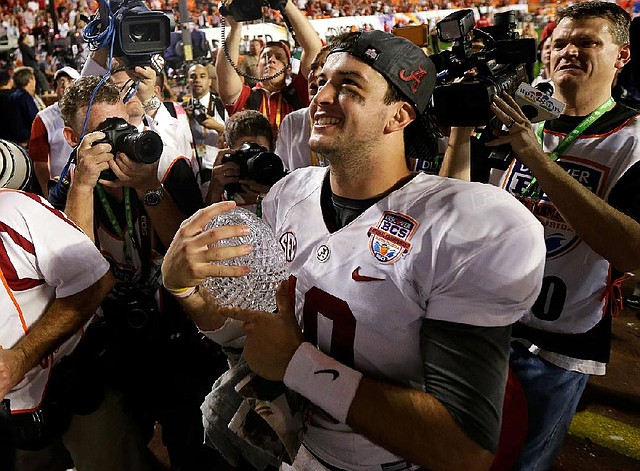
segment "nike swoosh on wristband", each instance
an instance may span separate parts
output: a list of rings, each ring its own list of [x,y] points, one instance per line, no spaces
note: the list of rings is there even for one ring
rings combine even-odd
[[[360,275],[360,267],[357,267],[352,273],[352,278],[354,281],[361,282],[380,281],[384,281],[384,278],[380,278],[372,277],[364,275]]]
[[[338,378],[340,374],[337,370],[333,369],[322,369],[324,370],[319,370],[314,372],[314,375],[321,374],[330,374],[333,376],[332,381],[334,381]]]

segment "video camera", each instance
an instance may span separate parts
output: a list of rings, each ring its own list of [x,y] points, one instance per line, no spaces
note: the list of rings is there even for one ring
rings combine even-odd
[[[92,21],[99,20],[99,27],[101,32],[108,31],[110,18],[114,25],[114,36],[113,50],[114,56],[122,59],[126,66],[132,67],[151,63],[151,56],[158,54],[162,55],[170,44],[170,33],[173,28],[172,19],[162,11],[151,11],[142,0],[112,0],[106,5],[104,0],[99,0],[99,13],[84,29],[92,31],[95,26]],[[87,38],[87,34],[85,31],[85,41],[90,42]]]
[[[284,164],[278,155],[255,143],[248,142],[242,145],[236,152],[224,154],[220,163],[232,162],[238,164],[240,171],[240,178],[253,180],[260,184],[270,186],[285,176]],[[241,191],[241,186],[237,183],[225,185],[225,189],[230,195]]]
[[[494,15],[494,25],[483,28],[474,28],[475,20],[472,10],[461,10],[451,14],[437,24],[437,31],[440,41],[453,42],[452,51],[445,51],[430,56],[438,71],[438,80],[433,96],[432,113],[440,124],[448,126],[479,126],[486,125],[494,115],[489,108],[494,96],[504,91],[512,96],[521,83],[529,80],[525,64],[536,62],[536,44],[534,38],[520,38],[515,29],[516,24],[514,11],[508,11]]]

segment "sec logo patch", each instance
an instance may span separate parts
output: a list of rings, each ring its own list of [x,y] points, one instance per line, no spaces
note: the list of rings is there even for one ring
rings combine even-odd
[[[295,257],[297,250],[297,240],[293,232],[286,232],[280,237],[279,241],[280,245],[283,250],[287,262],[292,262]]]

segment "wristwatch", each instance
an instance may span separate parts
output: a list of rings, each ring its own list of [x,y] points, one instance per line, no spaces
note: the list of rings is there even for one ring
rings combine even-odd
[[[149,101],[142,105],[145,112],[149,112],[158,109],[162,104],[161,100],[155,95],[149,100]]]
[[[160,202],[164,196],[164,189],[162,185],[160,188],[153,190],[149,190],[145,192],[142,198],[142,203],[146,206],[157,206]]]

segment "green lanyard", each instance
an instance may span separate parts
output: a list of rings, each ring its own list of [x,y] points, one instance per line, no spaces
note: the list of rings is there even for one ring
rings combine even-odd
[[[550,159],[555,162],[566,149],[575,142],[578,137],[592,124],[604,114],[614,107],[615,103],[613,97],[609,97],[609,99],[598,107],[574,128],[570,133],[566,135],[549,155]],[[537,134],[538,140],[541,146],[543,145],[543,134],[545,121],[541,121],[537,129]],[[521,196],[528,196],[537,180],[534,176],[527,187],[522,190]]]
[[[106,194],[101,185],[97,185],[96,187],[99,198],[109,220],[115,232],[123,241],[123,253],[127,263],[132,263],[132,257],[128,254],[127,245],[125,240],[125,233],[118,222],[112,209],[107,199]],[[133,224],[130,191],[130,187],[124,187],[125,216],[128,232],[135,247],[139,250],[139,245],[137,242],[135,235],[135,228]]]

